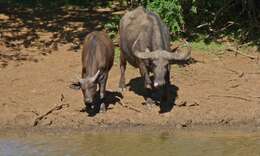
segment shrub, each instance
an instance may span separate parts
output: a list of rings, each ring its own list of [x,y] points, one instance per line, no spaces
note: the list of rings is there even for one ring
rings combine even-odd
[[[147,6],[148,10],[152,11],[157,13],[167,25],[169,28],[170,32],[175,34],[181,32],[183,27],[184,21],[183,19],[181,6],[179,0],[153,0],[152,2],[148,2]]]

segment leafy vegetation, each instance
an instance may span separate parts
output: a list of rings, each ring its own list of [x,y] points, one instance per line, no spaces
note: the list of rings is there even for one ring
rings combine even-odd
[[[104,26],[104,27],[108,33],[110,37],[110,38],[115,39],[117,35],[118,31],[119,22],[120,20],[120,16],[113,16]]]
[[[218,41],[224,38],[229,38],[231,42],[236,41],[242,43],[251,43],[247,45],[253,45],[260,46],[260,0],[118,0],[120,1],[112,0],[105,1],[103,0],[98,1],[86,0],[62,0],[58,1],[44,0],[0,0],[0,13],[3,13],[10,17],[9,22],[4,21],[0,21],[0,29],[5,31],[10,28],[11,33],[17,31],[23,27],[29,30],[27,34],[22,36],[26,39],[20,44],[25,44],[29,46],[39,40],[38,32],[40,31],[56,33],[50,43],[45,44],[53,44],[57,41],[61,41],[65,43],[75,43],[75,48],[79,48],[80,43],[86,34],[93,30],[100,30],[105,29],[113,39],[117,39],[118,26],[121,15],[111,14],[114,11],[129,9],[130,10],[140,5],[160,15],[169,28],[174,39],[182,38],[186,38],[194,42],[198,42],[199,46],[203,41],[207,46],[212,42]],[[3,33],[1,37],[6,40],[6,44],[11,44],[10,46],[17,44],[16,39],[22,38],[14,35],[13,38],[8,37],[8,33]],[[12,28],[16,19],[22,20],[18,27]],[[111,11],[99,12],[95,10],[100,7],[109,9]]]
[[[254,45],[260,46],[260,1],[258,0],[145,0],[139,1],[139,5],[142,5],[155,12],[159,14],[170,29],[174,37],[187,37],[191,40],[195,41],[203,36],[206,42],[208,43],[227,36],[241,43],[245,43],[250,42]]]
[[[170,31],[174,33],[176,33],[182,31],[182,29],[184,22],[183,17],[181,13],[181,6],[179,2],[179,0],[155,0],[155,1],[148,3],[147,6],[148,9],[155,12],[161,16],[161,17],[168,26]]]

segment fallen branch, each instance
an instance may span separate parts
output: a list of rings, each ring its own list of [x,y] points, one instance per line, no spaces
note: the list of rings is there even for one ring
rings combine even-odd
[[[243,97],[231,95],[210,95],[207,97],[219,97],[232,98],[241,100],[249,102],[253,101],[251,100]]]
[[[238,50],[231,48],[227,48],[226,50],[235,52],[235,55],[239,54],[243,56],[247,57],[251,59],[258,59],[258,57],[256,56],[249,55],[242,52]]]
[[[29,112],[35,114],[37,116],[39,116],[39,112],[38,114],[37,112],[32,110],[33,111],[23,111],[25,112]]]
[[[38,124],[42,119],[50,114],[55,111],[60,110],[65,107],[69,107],[69,104],[62,104],[58,105],[54,107],[42,115],[41,115],[35,119],[33,126],[37,126]]]
[[[249,72],[251,73],[246,73],[249,74],[260,74],[260,72]]]
[[[230,86],[230,88],[236,88],[240,86],[240,84],[238,84]]]
[[[198,28],[198,29],[205,26],[209,26],[211,24],[207,23],[203,23],[205,24],[202,24],[195,27]]]
[[[240,78],[244,76],[244,72],[239,72],[235,70],[225,67],[222,67],[225,69],[238,75],[239,78],[240,76]]]
[[[222,68],[233,73],[237,74],[239,78],[242,78],[243,77],[245,73],[243,72],[237,71],[233,69],[228,68],[226,64],[225,66],[225,63],[221,61],[223,65],[223,66],[220,67]]]
[[[119,104],[123,107],[134,111],[137,112],[142,113],[140,112],[143,112],[138,109],[132,106],[124,104],[122,101],[118,101]]]

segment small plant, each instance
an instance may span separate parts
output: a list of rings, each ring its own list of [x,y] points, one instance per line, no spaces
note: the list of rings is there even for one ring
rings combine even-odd
[[[155,0],[151,2],[148,2],[147,8],[152,11],[157,12],[155,13],[159,14],[162,19],[167,25],[172,33],[176,34],[177,33],[181,31],[184,23],[183,17],[181,12],[182,12],[181,6],[179,2],[179,0]]]
[[[110,38],[115,39],[118,33],[118,27],[120,19],[120,16],[113,16],[111,20],[107,23],[104,25],[104,27],[108,33]]]

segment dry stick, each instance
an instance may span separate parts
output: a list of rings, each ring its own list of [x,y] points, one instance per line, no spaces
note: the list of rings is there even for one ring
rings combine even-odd
[[[246,54],[243,53],[238,50],[232,48],[228,48],[225,50],[232,51],[233,51],[237,54],[239,54],[243,56],[247,57],[251,59],[258,59],[258,57],[256,56],[254,56]]]
[[[141,112],[143,112],[138,109],[132,106],[124,104],[122,101],[118,101],[118,102],[121,106],[134,111],[141,113]]]
[[[225,67],[222,67],[225,69],[236,74],[240,77],[242,77],[244,74],[244,72],[239,72],[235,70]]]
[[[220,97],[233,98],[242,100],[246,101],[251,102],[252,100],[242,97],[231,95],[210,95],[207,97]]]
[[[248,72],[250,73],[246,73],[249,74],[260,74],[260,72]]]
[[[37,112],[32,110],[33,111],[23,111],[25,112],[29,112],[35,114],[37,116],[40,114],[38,113]]]
[[[54,111],[59,110],[65,107],[69,107],[69,104],[61,104],[59,105],[58,105],[54,107],[47,112],[45,114],[41,115],[35,119],[33,126],[37,126],[40,121],[45,117],[52,113]]]
[[[234,73],[238,75],[239,78],[240,76],[240,78],[244,76],[245,73],[243,72],[239,72],[233,69],[227,68],[225,64],[223,63],[225,62],[222,62],[224,66],[222,66],[222,68],[229,71]]]

